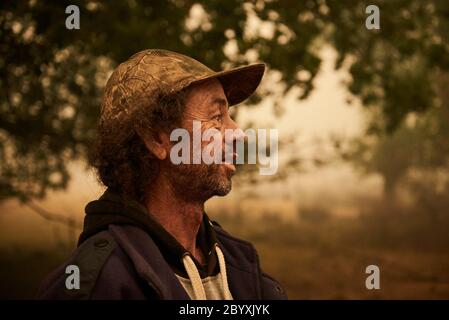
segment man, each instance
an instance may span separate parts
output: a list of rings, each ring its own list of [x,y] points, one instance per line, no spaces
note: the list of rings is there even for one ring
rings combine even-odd
[[[170,136],[174,129],[183,128],[193,134],[195,121],[201,124],[201,133],[213,129],[222,134],[223,140],[219,142],[224,154],[244,136],[235,133],[230,142],[224,139],[226,129],[237,129],[237,125],[230,117],[228,108],[245,100],[255,91],[264,73],[264,64],[257,64],[220,72],[215,72],[192,58],[165,50],[146,50],[136,54],[116,68],[107,83],[103,99],[97,142],[92,162],[107,190],[99,199],[87,205],[83,231],[80,236],[78,248],[67,262],[48,277],[41,288],[39,297],[45,299],[286,299],[286,295],[279,283],[261,271],[256,251],[250,243],[232,237],[216,223],[209,220],[204,210],[204,203],[213,196],[224,196],[231,191],[231,178],[235,171],[234,161],[221,163],[174,163],[171,151],[174,144]],[[190,156],[206,147],[206,142],[201,140],[200,145],[189,149]],[[76,277],[70,270],[79,271],[79,282]],[[233,161],[239,155],[232,153]]]

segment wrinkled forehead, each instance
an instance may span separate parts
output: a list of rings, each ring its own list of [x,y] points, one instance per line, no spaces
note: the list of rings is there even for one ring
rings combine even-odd
[[[186,92],[186,110],[195,109],[205,112],[208,111],[214,111],[218,109],[225,108],[229,107],[227,98],[224,91],[223,87],[220,81],[216,79],[211,79],[202,83],[196,84],[189,87]]]

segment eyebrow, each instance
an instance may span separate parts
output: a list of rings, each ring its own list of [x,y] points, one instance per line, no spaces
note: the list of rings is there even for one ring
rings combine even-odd
[[[220,98],[213,98],[212,100],[212,104],[216,104],[220,106],[224,106],[227,107],[228,105],[228,103],[226,99]]]

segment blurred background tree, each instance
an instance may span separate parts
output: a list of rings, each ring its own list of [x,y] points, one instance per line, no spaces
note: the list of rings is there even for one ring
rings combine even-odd
[[[445,198],[449,198],[449,99],[449,74],[441,73],[436,76],[433,84],[436,92],[435,101],[433,106],[418,116],[416,112],[409,113],[407,119],[398,126],[397,130],[390,134],[369,133],[363,137],[359,137],[351,141],[347,149],[340,150],[342,155],[365,173],[376,173],[382,176],[384,183],[384,196],[387,201],[393,202],[398,198],[397,189],[406,190],[411,193],[414,198],[414,206],[421,206],[424,211],[434,216],[446,211],[447,201],[441,201]]]
[[[294,88],[299,88],[298,99],[305,99],[313,89],[313,81],[320,67],[319,46],[325,43],[332,45],[338,53],[336,69],[348,65],[351,80],[346,83],[349,92],[360,100],[373,116],[367,134],[378,138],[380,143],[365,147],[375,154],[370,163],[360,162],[366,167],[372,167],[394,180],[409,165],[422,160],[408,157],[414,145],[405,153],[390,153],[392,157],[402,157],[401,170],[388,166],[390,159],[383,156],[399,145],[408,149],[407,141],[418,135],[424,144],[433,136],[422,132],[427,127],[426,120],[411,131],[406,127],[395,133],[408,115],[429,112],[437,122],[439,111],[431,111],[437,104],[436,77],[449,71],[449,2],[440,0],[426,1],[369,1],[380,8],[381,30],[366,30],[365,25],[367,1],[349,1],[242,1],[238,0],[197,2],[185,0],[157,1],[17,1],[5,0],[0,3],[0,200],[13,197],[22,200],[44,196],[47,190],[66,187],[69,180],[68,162],[86,157],[98,116],[102,88],[113,67],[137,51],[147,48],[163,48],[187,54],[216,69],[260,61],[266,62],[278,85],[274,87],[264,87],[248,103],[256,105],[261,97],[274,96],[273,112],[281,112],[280,99]],[[79,5],[81,13],[81,30],[66,30],[65,25],[65,8],[71,4]],[[384,144],[382,138],[394,133],[396,138]],[[260,27],[251,30],[252,23]]]

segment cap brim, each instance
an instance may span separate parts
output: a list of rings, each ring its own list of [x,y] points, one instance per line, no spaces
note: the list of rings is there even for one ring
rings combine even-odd
[[[253,94],[261,82],[265,69],[265,64],[256,64],[239,67],[232,69],[214,73],[203,78],[197,80],[192,83],[199,83],[211,79],[218,79],[222,85],[226,96],[227,97],[229,106],[235,105],[241,103]]]

